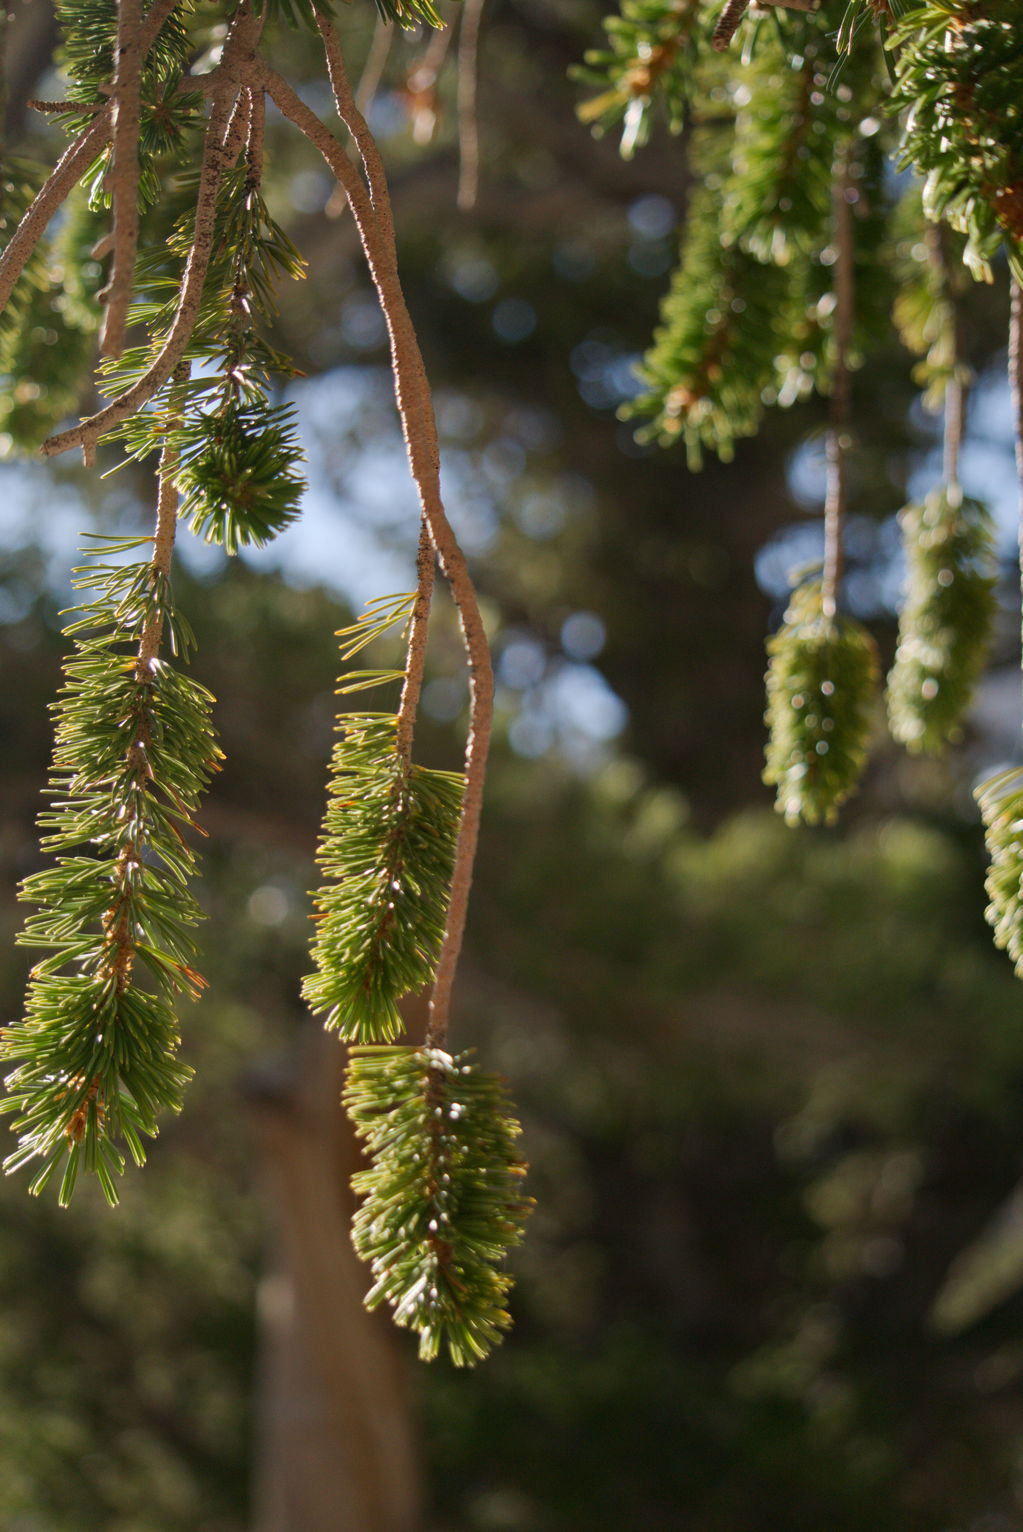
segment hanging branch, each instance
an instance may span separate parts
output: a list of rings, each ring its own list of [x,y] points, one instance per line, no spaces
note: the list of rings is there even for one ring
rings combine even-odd
[[[123,351],[126,320],[133,289],[139,226],[138,195],[139,178],[140,80],[143,58],[139,39],[140,0],[118,0],[118,17],[113,90],[112,149],[109,179],[113,218],[113,259],[110,281],[105,294],[107,306],[99,342],[100,355],[117,358]]]
[[[371,42],[355,94],[355,98],[361,112],[366,113],[374,101],[383,77],[395,34],[395,26],[386,16],[378,13]]]
[[[907,505],[900,513],[907,570],[905,603],[901,614],[895,660],[888,679],[887,706],[892,736],[912,752],[939,752],[961,736],[961,724],[987,660],[997,611],[997,560],[992,519],[985,504],[963,496],[959,471],[966,398],[963,323],[947,249],[947,231],[929,222],[926,237],[938,308],[943,320],[924,367],[933,365],[938,377],[931,390],[944,385],[943,483],[920,504]]]
[[[832,194],[834,263],[833,376],[827,456],[824,560],[821,580],[808,582],[794,590],[780,630],[768,641],[767,716],[769,731],[764,781],[776,787],[776,807],[789,822],[832,823],[840,806],[856,787],[866,761],[878,671],[876,645],[863,627],[837,611],[842,569],[842,529],[847,497],[846,467],[849,417],[849,351],[854,314],[854,266],[853,207],[856,197],[851,172],[852,146],[846,134],[837,153]]]
[[[995,944],[1006,951],[1013,962],[1017,975],[1023,978],[1023,842],[1019,831],[1023,818],[1023,768],[1016,766],[984,782],[975,792],[983,817],[990,864],[985,886],[990,901],[984,914],[993,928]],[[1012,403],[1019,499],[1019,530],[1021,587],[1023,591],[1023,285],[1014,277],[1011,288],[1008,370]]]
[[[851,176],[850,147],[847,143],[840,151],[833,189],[835,264],[833,343],[834,353],[829,432],[827,442],[827,472],[825,510],[825,544],[822,590],[822,610],[826,618],[833,619],[837,611],[843,563],[842,537],[847,498],[847,466],[850,395],[849,353],[854,311],[854,264],[853,205],[857,196]]]
[[[960,489],[960,461],[965,422],[967,395],[963,309],[952,290],[952,274],[947,247],[948,232],[947,228],[928,222],[928,253],[937,269],[938,278],[950,310],[950,321],[947,327],[948,373],[944,394],[943,451],[943,481],[950,491]]]
[[[474,209],[478,199],[480,155],[478,103],[479,47],[482,16],[485,0],[464,0],[460,23],[458,58],[457,108],[458,112],[459,174],[457,205],[462,212]]]
[[[390,207],[375,172],[380,156],[351,94],[335,33],[324,17],[318,16],[338,111],[363,156],[370,184],[369,192],[338,141],[281,77],[264,65],[263,84],[277,106],[319,150],[348,197],[388,327],[396,392],[410,463],[433,544],[459,613],[468,658],[470,681],[470,719],[465,758],[465,787],[445,934],[430,1004],[429,1043],[440,1048],[446,1036],[450,996],[464,929],[478,831],[493,706],[493,677],[487,641],[475,591],[462,553],[444,511],[439,484],[439,454],[431,395],[419,347],[400,285]]]
[[[411,765],[413,736],[424,676],[428,628],[434,582],[435,552],[425,517],[421,523],[417,555],[417,589],[409,624],[403,685],[399,707],[396,737],[396,751],[407,773]]]
[[[109,105],[103,105],[93,123],[81,133],[68,148],[27,210],[0,258],[0,308],[5,307],[26,264],[53,217],[109,140],[112,112]]]
[[[454,29],[450,26],[441,26],[430,35],[420,58],[407,72],[402,94],[409,112],[413,141],[418,144],[428,143],[433,138],[439,114],[439,98],[437,80],[448,53]]]
[[[723,52],[727,50],[750,4],[750,0],[728,0],[712,33],[712,46],[716,51]]]
[[[53,456],[78,446],[87,451],[94,448],[100,437],[140,410],[167,381],[184,354],[199,314],[206,276],[212,253],[218,189],[228,161],[228,147],[223,140],[241,86],[248,84],[262,21],[243,8],[238,12],[228,34],[216,82],[211,88],[212,101],[205,135],[195,213],[194,231],[174,320],[159,355],[144,375],[103,409],[72,428],[49,438],[40,449],[45,456]]]
[[[0,258],[0,310],[5,306],[21,273],[52,218],[110,139],[113,111],[110,103],[67,103],[67,108],[79,113],[94,111],[97,119],[77,137],[64,153],[24,216]],[[141,61],[147,56],[164,25],[175,9],[180,0],[157,0],[138,28],[138,56]],[[37,103],[36,105],[65,110],[65,103]]]
[[[210,695],[166,663],[159,652],[166,633],[178,653],[189,637],[171,611],[169,575],[177,512],[176,449],[170,434],[160,467],[157,521],[147,562],[91,564],[78,572],[77,587],[89,593],[68,630],[77,639],[59,704],[52,784],[53,806],[40,815],[44,849],[58,853],[57,865],[26,878],[20,896],[37,907],[19,940],[51,952],[32,969],[24,1023],[3,1030],[0,1055],[15,1062],[2,1110],[14,1113],[19,1146],[4,1166],[9,1171],[38,1158],[43,1162],[29,1189],[38,1193],[64,1163],[59,1201],[68,1203],[81,1169],[95,1173],[109,1202],[117,1201],[114,1177],[124,1171],[122,1140],[139,1166],[145,1159],[142,1136],[156,1136],[160,1112],[179,1109],[190,1071],[177,1062],[178,1028],[173,1002],[176,994],[197,995],[205,983],[195,969],[191,930],[202,914],[187,885],[197,860],[181,829],[196,829],[193,814],[219,756],[209,722]],[[108,556],[141,549],[149,538],[102,545]],[[134,977],[140,964],[147,972],[145,988]]]
[[[1011,303],[1009,361],[1009,379],[1013,410],[1013,420],[1015,436],[1015,456],[1018,481],[1019,501],[1021,576],[1023,576],[1023,282],[1015,278],[1011,285]]]
[[[500,1268],[528,1210],[513,1142],[518,1134],[501,1081],[444,1052],[451,990],[465,923],[492,715],[493,676],[479,604],[441,498],[439,448],[429,383],[399,280],[394,225],[382,159],[351,91],[333,26],[318,15],[337,110],[361,157],[361,172],[335,137],[256,53],[262,22],[242,4],[229,27],[220,64],[201,80],[183,80],[183,30],[169,53],[179,92],[193,88],[209,98],[195,202],[163,240],[138,254],[140,88],[145,48],[135,49],[141,0],[119,0],[112,85],[97,81],[112,44],[80,46],[74,73],[81,92],[109,90],[115,99],[80,138],[20,237],[26,254],[60,198],[112,135],[113,267],[103,343],[108,406],[44,444],[50,455],[80,444],[88,457],[111,431],[139,458],[161,445],[157,525],[149,562],[86,569],[78,585],[95,593],[70,631],[79,639],[61,704],[54,787],[61,800],[42,820],[59,865],[26,881],[23,895],[37,905],[23,940],[52,950],[34,969],[25,1023],[4,1036],[0,1051],[18,1064],[7,1083],[20,1144],[7,1168],[41,1158],[35,1192],[67,1161],[59,1198],[68,1201],[80,1168],[95,1171],[111,1201],[123,1161],[118,1136],[139,1163],[160,1109],[177,1106],[188,1073],[177,1066],[174,995],[200,989],[189,929],[200,913],[186,886],[195,858],[182,836],[215,761],[206,694],[164,664],[161,640],[184,641],[170,608],[169,570],[177,516],[229,551],[266,541],[296,516],[302,485],[290,406],[270,407],[269,381],[289,367],[261,335],[258,320],[273,315],[273,275],[300,272],[301,259],[270,217],[260,192],[266,92],[321,152],[349,201],[387,323],[399,414],[422,512],[415,593],[380,600],[341,639],[345,661],[399,622],[408,632],[404,671],[349,673],[341,693],[402,679],[398,715],[343,712],[318,859],[329,880],[317,898],[316,973],[304,982],[304,995],[347,1040],[376,1045],[351,1071],[351,1112],[373,1151],[354,1239],[375,1272],[374,1303],[384,1297],[432,1358],[444,1342],[460,1365],[483,1357],[510,1323],[504,1302],[512,1281]],[[422,685],[436,563],[450,585],[468,657],[471,700],[464,775],[427,770],[413,761],[413,733]],[[431,982],[427,1046],[380,1049],[405,1029],[399,1001]],[[389,15],[403,25],[440,21],[427,0],[383,0]],[[124,328],[136,285],[148,340],[125,352]],[[478,2],[462,40],[475,50]],[[406,1151],[421,1168],[411,1182],[403,1174]],[[188,355],[204,363],[198,377],[187,382]],[[398,1246],[389,1239],[397,1206],[402,1234]]]

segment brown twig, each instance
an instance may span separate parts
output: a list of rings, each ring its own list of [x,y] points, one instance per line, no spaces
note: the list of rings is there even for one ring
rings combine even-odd
[[[464,0],[459,32],[457,97],[459,160],[459,175],[457,206],[462,211],[469,211],[475,208],[478,199],[480,156],[478,102],[479,46],[484,0]]]
[[[47,439],[40,448],[44,456],[56,455],[78,446],[90,452],[100,437],[143,406],[164,385],[182,358],[196,322],[213,247],[217,193],[226,162],[225,133],[239,87],[251,81],[260,22],[243,9],[237,13],[225,46],[217,88],[213,91],[202,156],[193,237],[185,267],[179,300],[169,333],[155,361],[140,379],[103,409],[72,428]]]
[[[51,114],[72,115],[77,114],[86,115],[104,110],[109,106],[109,102],[82,103],[66,99],[60,100],[43,100],[35,98],[30,98],[25,103],[26,107],[44,114]]]
[[[176,532],[178,502],[179,498],[176,482],[179,454],[173,439],[173,427],[181,425],[181,401],[179,397],[172,409],[169,432],[161,453],[158,472],[158,497],[152,566],[152,580],[167,579],[170,575]],[[158,607],[151,615],[143,630],[138,651],[136,670],[141,679],[147,675],[158,652],[162,636],[163,616]],[[183,393],[190,374],[190,364],[179,363],[174,372],[175,392]]]
[[[927,252],[942,303],[948,311],[948,320],[938,343],[946,349],[939,359],[947,366],[948,376],[944,393],[943,456],[943,480],[946,487],[955,491],[959,486],[959,469],[966,410],[968,370],[964,361],[965,335],[962,307],[956,287],[955,270],[949,254],[947,225],[928,221],[925,232]]]
[[[252,186],[260,186],[262,176],[264,149],[265,117],[265,98],[262,90],[252,87],[247,91],[250,102],[248,139],[246,145],[246,160],[248,168],[248,180]]]
[[[217,192],[225,161],[223,138],[229,111],[229,100],[225,92],[214,96],[206,131],[197,199],[193,240],[186,263],[179,300],[171,328],[158,356],[144,375],[103,409],[71,428],[48,438],[40,449],[44,456],[58,455],[77,446],[86,451],[94,447],[100,436],[140,409],[168,379],[183,355],[198,316],[206,274],[212,252]]]
[[[729,0],[722,12],[712,35],[712,47],[717,51],[726,51],[748,8],[750,0]]]
[[[425,667],[428,628],[433,591],[436,556],[425,516],[422,517],[417,555],[417,590],[407,637],[405,673],[398,713],[396,748],[406,770],[411,767],[413,737]]]
[[[378,150],[353,99],[336,35],[324,17],[318,17],[338,112],[362,154],[369,186],[363,181],[338,141],[281,77],[266,68],[262,82],[275,103],[320,152],[347,195],[389,330],[396,395],[411,468],[432,542],[459,613],[470,673],[471,709],[465,761],[465,786],[446,927],[430,1007],[428,1045],[441,1047],[446,1036],[451,990],[462,941],[482,804],[483,780],[492,722],[493,680],[489,651],[478,602],[463,555],[446,516],[440,493],[438,444],[430,389],[416,335],[406,306],[399,279],[392,218]]]
[[[950,291],[947,296],[952,312],[949,341],[951,353],[949,375],[944,395],[943,477],[948,490],[958,489],[960,481],[960,463],[962,443],[965,430],[966,409],[968,393],[966,368],[963,359],[965,338],[962,305]]]
[[[72,142],[25,213],[0,258],[0,308],[5,306],[27,262],[54,215],[106,143],[110,134],[111,107],[105,106],[92,124]]]
[[[170,574],[177,522],[178,494],[175,482],[178,464],[178,449],[169,435],[161,454],[158,475],[158,498],[149,581],[154,600],[141,632],[134,667],[134,678],[139,691],[134,705],[137,717],[126,759],[135,791],[145,794],[153,777],[148,753],[151,745],[150,706],[147,689],[152,683],[166,623],[165,587]],[[136,937],[131,915],[133,892],[146,855],[142,820],[138,814],[129,814],[130,832],[118,852],[112,878],[114,894],[104,921],[105,945],[104,965],[121,992],[130,983],[136,956]],[[175,369],[175,381],[183,387],[190,372],[187,362]]]
[[[835,265],[833,339],[834,358],[827,451],[827,481],[825,505],[825,544],[822,589],[823,615],[830,620],[836,615],[843,565],[842,535],[847,501],[847,471],[850,380],[848,355],[854,314],[854,263],[853,206],[857,196],[850,172],[849,147],[845,146],[839,152],[833,188],[833,222],[836,253]]]
[[[75,103],[74,110],[97,113],[96,120],[75,139],[65,152],[26,212],[0,258],[0,310],[5,306],[28,259],[52,218],[93,160],[105,146],[110,136],[113,110],[109,104],[98,107],[92,102],[79,107]],[[144,59],[177,4],[178,0],[157,0],[139,27],[139,55]]]
[[[133,290],[139,227],[138,202],[139,173],[140,83],[142,57],[139,32],[140,0],[118,0],[118,13],[112,130],[112,147],[109,177],[113,219],[113,261],[106,297],[106,309],[99,342],[99,355],[116,358],[123,353],[127,315]]]
[[[1012,403],[1016,466],[1018,482],[1020,527],[1019,532],[1021,584],[1023,590],[1023,286],[1018,279],[1012,278],[1011,287],[1008,369],[1010,390]]]
[[[250,135],[253,93],[250,89],[244,88],[236,96],[224,134],[223,144],[225,169],[232,168],[237,164],[239,157],[247,147]]]
[[[371,43],[355,93],[356,102],[361,112],[365,113],[373,102],[379,88],[390,52],[395,32],[395,25],[382,15],[378,14]]]
[[[419,60],[407,71],[402,95],[408,108],[413,139],[418,144],[428,143],[433,137],[437,123],[440,105],[437,80],[446,58],[453,35],[453,28],[449,25],[433,31]]]

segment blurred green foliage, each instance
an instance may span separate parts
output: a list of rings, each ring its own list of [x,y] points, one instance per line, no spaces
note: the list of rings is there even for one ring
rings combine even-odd
[[[621,758],[582,780],[553,760],[529,767],[498,751],[455,1035],[471,1029],[489,1063],[510,1077],[521,1108],[537,1206],[530,1239],[515,1259],[517,1340],[470,1380],[447,1369],[416,1382],[426,1420],[435,1530],[691,1528],[709,1532],[966,1529],[982,1514],[1015,1514],[1021,1272],[977,1306],[961,1288],[942,1326],[931,1319],[949,1273],[1020,1176],[1017,1120],[1023,1080],[1021,997],[1008,965],[990,951],[979,913],[980,835],[900,817],[836,836],[786,829],[766,807],[734,816],[709,837],[692,829],[684,799]],[[91,1194],[65,1213],[25,1200],[20,1186],[0,1186],[0,1477],[10,1529],[237,1532],[246,1525],[256,1280],[261,1239],[251,1142],[239,1078],[296,1034],[318,794],[329,744],[334,632],[344,614],[326,598],[231,565],[215,591],[181,577],[178,600],[196,618],[207,683],[225,698],[221,725],[230,763],[210,802],[210,997],[187,1023],[184,1056],[198,1067],[187,1116],[166,1126],[145,1181],[128,1178],[122,1207],[108,1213]],[[3,664],[19,671],[19,735],[3,763],[14,816],[5,843],[5,887],[34,854],[27,783],[40,764],[56,656],[44,602],[2,631]],[[6,955],[4,981],[14,1008],[22,960]]]

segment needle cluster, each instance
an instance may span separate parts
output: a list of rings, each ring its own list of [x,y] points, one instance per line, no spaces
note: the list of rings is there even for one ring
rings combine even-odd
[[[318,970],[305,981],[303,993],[310,1006],[346,1041],[385,1042],[398,1038],[405,1025],[397,1002],[433,981],[443,937],[463,788],[461,775],[404,764],[396,749],[396,719],[393,715],[342,715],[342,735],[333,754],[328,803],[318,861],[327,881],[316,896],[317,925],[312,954]]]
[[[1023,978],[1023,772],[1017,767],[998,774],[981,784],[976,793],[984,824],[989,863],[985,886],[989,901],[984,914],[994,931],[995,944],[1006,951],[1014,964],[1017,975]]]
[[[893,736],[913,752],[936,752],[961,735],[960,725],[987,659],[997,604],[997,570],[990,513],[982,503],[962,496],[957,487],[935,491],[921,504],[908,506],[900,513],[907,564],[906,595],[900,621],[898,647],[886,690],[889,722]]]
[[[354,1220],[353,1239],[358,1254],[369,1263],[375,1281],[366,1301],[370,1309],[387,1302],[396,1323],[419,1334],[419,1358],[433,1361],[444,1347],[456,1366],[472,1366],[487,1355],[511,1324],[505,1303],[513,1279],[501,1268],[508,1251],[520,1242],[531,1202],[521,1191],[525,1168],[515,1152],[520,1128],[513,1116],[502,1080],[477,1069],[469,1054],[451,1055],[437,1048],[353,1048],[344,1101],[358,1135],[365,1141],[370,1164],[353,1178],[353,1187],[364,1199]]]
[[[924,199],[928,217],[942,219],[967,236],[966,260],[978,275],[990,278],[990,263],[1000,248],[1005,250],[1016,280],[1023,280],[1023,44],[1016,0],[925,0],[906,9],[893,40],[898,51],[896,104],[907,113],[903,155],[925,177]]]
[[[769,733],[764,781],[777,791],[776,806],[789,823],[833,823],[840,806],[856,788],[868,754],[879,669],[874,641],[862,626],[846,616],[825,616],[819,583],[810,582],[793,591],[783,624],[768,642],[767,703],[766,721]]]
[[[424,1332],[424,1355],[435,1355],[442,1335],[460,1362],[481,1356],[508,1320],[499,1304],[508,1282],[490,1269],[512,1237],[512,1126],[498,1085],[442,1055],[472,876],[493,710],[493,675],[479,601],[441,497],[438,440],[429,384],[399,278],[394,225],[382,159],[354,97],[327,5],[308,0],[251,0],[200,8],[185,0],[58,0],[67,88],[63,101],[33,103],[72,135],[49,175],[8,163],[0,190],[0,371],[16,404],[48,394],[46,406],[17,419],[14,407],[0,404],[0,451],[16,436],[52,456],[79,447],[90,464],[100,444],[114,442],[140,460],[159,454],[159,501],[151,557],[133,558],[145,542],[112,543],[78,577],[87,598],[68,630],[76,645],[57,708],[57,747],[42,846],[57,862],[26,880],[22,896],[35,907],[22,941],[47,952],[32,971],[26,1018],[0,1041],[19,1146],[7,1168],[39,1160],[34,1192],[62,1170],[60,1201],[67,1202],[82,1169],[95,1173],[110,1201],[127,1152],[140,1164],[161,1110],[178,1107],[188,1072],[177,1062],[176,996],[200,991],[192,932],[201,912],[191,890],[193,813],[218,756],[209,722],[210,697],[168,660],[189,645],[171,605],[169,575],[177,516],[230,553],[269,541],[298,516],[304,486],[293,412],[278,391],[296,370],[269,340],[279,281],[303,275],[304,261],[268,212],[262,189],[267,100],[280,112],[270,136],[295,128],[321,156],[346,197],[388,326],[398,408],[421,513],[416,591],[375,603],[341,643],[346,660],[399,621],[406,626],[405,668],[346,675],[342,695],[392,680],[402,686],[398,713],[343,716],[320,855],[326,883],[317,896],[316,972],[305,984],[307,999],[345,1039],[386,1042],[399,1036],[401,997],[430,984],[429,1062],[421,1090],[401,1068],[373,1076],[398,1094],[377,1104],[397,1121],[417,1091],[430,1097],[427,1138],[402,1136],[414,1177],[421,1147],[437,1171],[436,1218],[443,1223],[449,1178],[461,1223],[449,1249],[434,1240],[436,1303],[402,1291],[400,1318]],[[447,578],[464,640],[471,692],[464,775],[426,770],[412,760],[436,568]],[[263,32],[276,23],[316,33],[344,142],[272,67]],[[54,432],[78,401],[70,345],[58,359],[72,391],[48,390],[36,347],[41,334],[55,355],[70,327],[87,343],[98,328],[101,409]],[[443,23],[431,0],[377,0],[382,18],[408,30]],[[409,1248],[390,1256],[371,1242],[380,1290],[398,1294],[409,1270]],[[463,1142],[436,1125],[436,1111],[472,1122]],[[446,1068],[461,1082],[450,1100],[439,1082]],[[381,1159],[393,1181],[402,1167],[390,1152]]]
[[[57,703],[56,745],[47,807],[40,816],[43,850],[56,856],[55,864],[26,878],[19,896],[34,907],[20,944],[49,951],[32,969],[24,1022],[3,1031],[0,1057],[14,1064],[2,1110],[13,1114],[18,1146],[6,1169],[40,1160],[30,1190],[39,1191],[63,1165],[60,1201],[69,1201],[80,1170],[95,1173],[109,1201],[116,1201],[114,1176],[124,1171],[123,1143],[138,1165],[145,1159],[142,1136],[155,1136],[159,1112],[178,1109],[189,1071],[176,1060],[178,1033],[173,999],[201,991],[192,931],[202,914],[189,888],[197,861],[188,837],[198,800],[220,758],[210,723],[210,694],[158,653],[164,633],[174,653],[187,647],[188,631],[172,613],[169,580],[151,561],[112,563],[147,547],[148,539],[104,544],[76,578],[86,598],[68,629],[76,644]]]
[[[433,982],[443,941],[465,782],[460,774],[426,769],[412,762],[401,747],[397,714],[341,714],[338,740],[333,753],[324,828],[317,860],[327,880],[315,896],[317,926],[312,952],[317,971],[305,980],[302,993],[314,1011],[325,1014],[325,1024],[347,1041],[373,1044],[393,1041],[405,1028],[398,1001]],[[341,632],[343,659],[349,659],[397,623],[409,624],[415,600],[415,594],[381,599],[352,627]],[[404,673],[373,670],[345,674],[340,691],[345,694],[405,678]]]

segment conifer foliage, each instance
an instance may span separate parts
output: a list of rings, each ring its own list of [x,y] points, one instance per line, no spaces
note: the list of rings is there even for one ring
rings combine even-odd
[[[834,823],[840,805],[855,790],[869,746],[878,673],[876,646],[868,632],[851,618],[826,614],[820,582],[807,582],[793,591],[783,624],[768,643],[767,716],[769,735],[765,781],[777,788],[777,806],[790,823]]]
[[[18,1145],[6,1168],[33,1165],[32,1192],[56,1178],[65,1204],[82,1170],[94,1173],[111,1202],[128,1153],[139,1165],[162,1112],[179,1109],[188,1073],[177,1061],[176,997],[198,995],[194,837],[200,798],[218,762],[209,694],[179,667],[192,645],[186,620],[171,605],[171,561],[177,520],[230,553],[271,540],[299,516],[304,485],[293,411],[278,396],[295,368],[270,340],[278,282],[303,276],[304,260],[269,213],[263,194],[266,101],[318,151],[346,196],[388,324],[396,397],[422,513],[415,591],[379,600],[340,639],[343,662],[398,625],[405,632],[404,666],[345,674],[341,697],[391,681],[401,688],[396,714],[341,712],[321,851],[314,972],[304,993],[332,1030],[360,1046],[347,1100],[373,1155],[355,1238],[398,1322],[421,1333],[421,1356],[436,1357],[443,1341],[459,1365],[479,1360],[506,1330],[509,1278],[500,1268],[527,1211],[514,1144],[518,1132],[501,1083],[444,1050],[471,878],[492,714],[493,675],[476,593],[440,497],[438,448],[430,391],[398,276],[394,229],[381,157],[349,85],[341,43],[326,9],[305,0],[240,0],[198,8],[182,0],[61,0],[65,99],[42,104],[71,138],[55,168],[5,165],[0,210],[0,367],[12,401],[1,416],[0,449],[80,450],[90,465],[103,444],[160,464],[155,536],[102,543],[76,577],[83,598],[67,631],[75,646],[57,706],[57,740],[42,850],[56,861],[27,878],[21,894],[33,907],[22,941],[45,952],[32,971],[25,1017],[0,1039]],[[470,676],[470,718],[463,774],[424,770],[412,757],[436,566],[447,580],[461,624]],[[340,130],[317,115],[271,64],[273,30],[298,26],[318,40]],[[402,1032],[401,998],[431,987],[426,1048],[387,1048]],[[382,18],[404,29],[442,25],[430,0],[377,0]],[[64,429],[96,351],[100,409]],[[68,381],[69,356],[83,359],[83,376]]]
[[[472,1365],[485,1356],[511,1323],[504,1304],[511,1280],[498,1268],[507,1250],[521,1239],[530,1204],[521,1189],[525,1168],[515,1154],[518,1133],[501,1080],[479,1071],[466,1053],[454,1057],[439,1048],[355,1048],[346,1091],[346,1106],[372,1158],[369,1168],[356,1174],[352,1185],[365,1197],[353,1223],[356,1249],[370,1264],[375,1281],[366,1302],[372,1308],[384,1301],[393,1307],[395,1322],[420,1334],[419,1358],[432,1361],[445,1344],[456,1366]]]
[[[694,179],[679,264],[663,303],[661,323],[639,372],[640,391],[623,409],[647,439],[683,444],[694,469],[708,449],[727,459],[739,439],[756,431],[766,407],[792,405],[816,392],[830,400],[822,567],[795,590],[779,631],[769,641],[766,781],[777,788],[777,807],[789,821],[828,822],[855,785],[868,755],[878,665],[868,634],[844,612],[843,535],[856,452],[855,371],[893,326],[918,361],[914,370],[928,408],[945,408],[943,482],[901,516],[908,574],[898,647],[886,690],[891,731],[910,751],[938,751],[956,738],[986,659],[994,615],[995,568],[990,514],[961,490],[958,466],[968,380],[960,312],[965,273],[991,282],[1008,265],[1013,295],[1010,353],[1015,393],[1020,477],[1023,485],[1023,298],[1023,44],[1018,3],[965,0],[727,0],[693,13],[683,0],[625,0],[606,24],[609,48],[589,54],[578,75],[594,92],[579,110],[598,132],[621,129],[625,155],[644,142],[658,108],[674,131],[685,129]],[[989,919],[1023,973],[1023,809],[1015,772],[979,790],[992,859]]]
[[[922,504],[908,506],[900,513],[908,566],[905,600],[895,661],[888,679],[888,715],[893,736],[912,751],[937,752],[960,734],[960,725],[987,657],[996,604],[996,576],[990,513],[981,502],[964,497],[955,485],[933,492]]]
[[[109,1201],[117,1200],[113,1176],[124,1170],[123,1143],[140,1166],[145,1160],[142,1135],[155,1136],[159,1112],[178,1108],[189,1072],[176,1062],[178,1035],[174,996],[198,996],[204,982],[192,966],[197,952],[191,932],[201,914],[189,887],[196,856],[182,830],[194,829],[192,814],[219,756],[210,724],[210,694],[160,655],[160,638],[169,629],[176,648],[188,644],[188,630],[171,612],[169,582],[156,557],[140,562],[99,562],[146,549],[145,542],[104,543],[77,577],[78,589],[89,596],[67,631],[77,641],[57,708],[56,750],[50,792],[55,802],[40,817],[44,850],[59,854],[55,865],[25,879],[20,896],[37,907],[21,937],[23,945],[50,950],[32,971],[24,1026],[6,1030],[0,1056],[16,1062],[4,1108],[14,1113],[19,1145],[7,1168],[41,1159],[30,1189],[39,1191],[63,1164],[60,1201],[68,1202],[81,1169],[95,1173]]]

